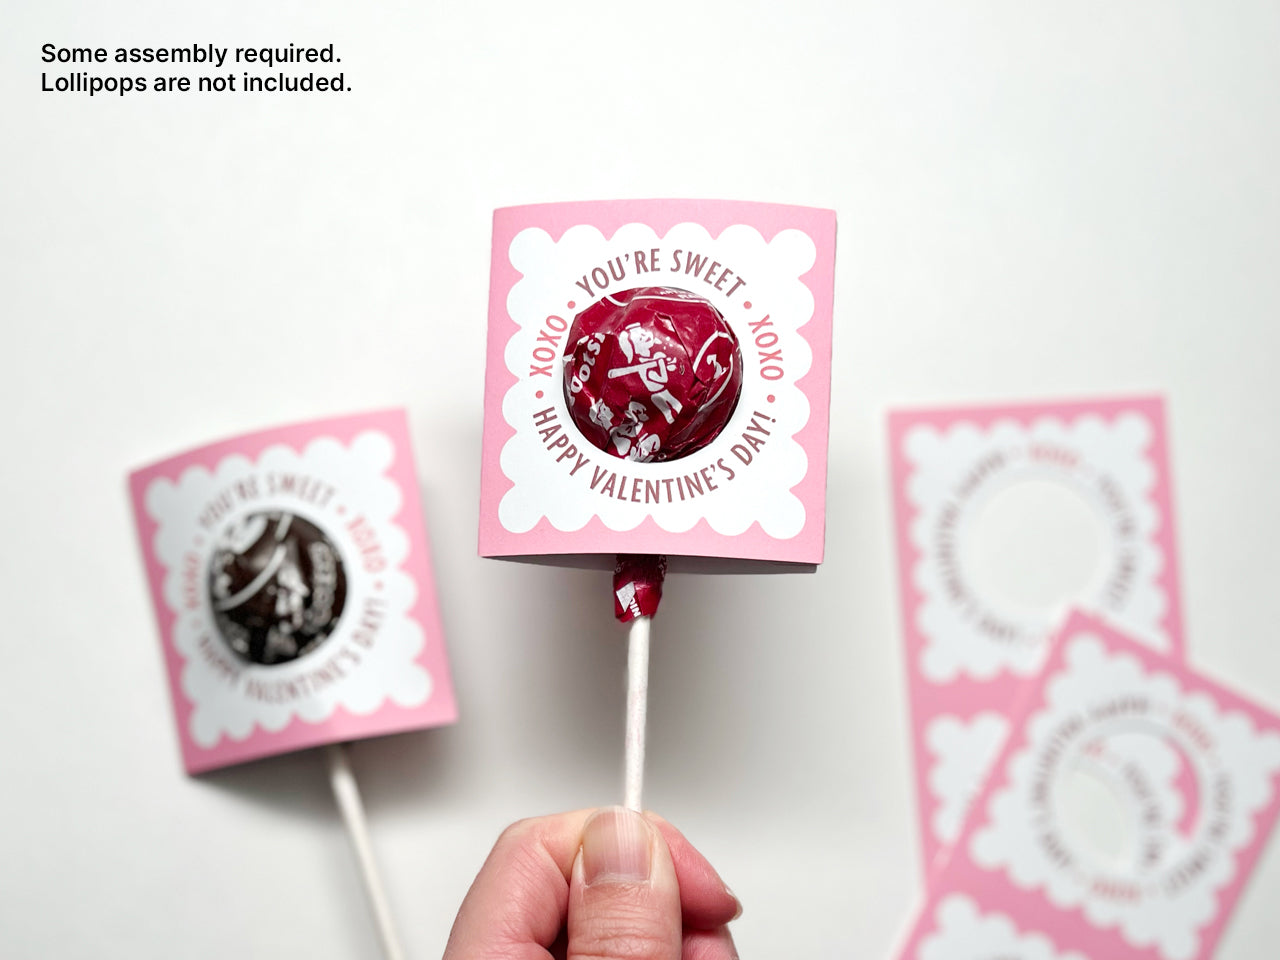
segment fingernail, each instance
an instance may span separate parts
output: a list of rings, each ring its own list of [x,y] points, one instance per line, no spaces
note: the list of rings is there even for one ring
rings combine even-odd
[[[724,890],[733,900],[736,906],[736,911],[730,919],[730,923],[742,916],[743,908],[741,901],[727,884],[724,884]]]
[[[582,848],[584,882],[588,885],[605,882],[639,882],[649,880],[651,867],[651,835],[649,826],[639,814],[620,806],[596,812],[587,823],[584,829]]]

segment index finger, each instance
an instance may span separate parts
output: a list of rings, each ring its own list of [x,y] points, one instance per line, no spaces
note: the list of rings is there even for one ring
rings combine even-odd
[[[504,830],[478,873],[457,915],[442,960],[548,960],[547,948],[556,940],[567,914],[570,872],[581,844],[583,826],[594,810],[589,809],[518,821]]]

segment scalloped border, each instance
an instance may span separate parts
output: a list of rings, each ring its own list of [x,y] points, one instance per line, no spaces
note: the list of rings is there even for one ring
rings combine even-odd
[[[453,723],[457,718],[457,707],[437,605],[433,575],[405,411],[399,408],[293,424],[244,434],[199,447],[132,472],[128,478],[134,518],[160,636],[184,767],[191,775],[242,762],[319,745]],[[256,461],[269,446],[282,445],[299,453],[312,440],[328,435],[346,446],[365,430],[378,430],[390,436],[397,454],[386,474],[401,490],[401,510],[391,519],[408,535],[409,548],[401,568],[417,586],[417,599],[407,613],[424,631],[423,649],[415,660],[432,676],[433,690],[424,704],[409,709],[386,699],[379,708],[363,716],[339,706],[323,721],[315,724],[295,717],[280,731],[270,732],[255,724],[248,737],[237,741],[223,734],[213,747],[200,747],[187,731],[194,706],[182,690],[181,676],[186,662],[172,641],[176,616],[164,600],[163,586],[168,570],[155,555],[152,545],[159,526],[146,512],[146,489],[159,477],[175,482],[188,467],[200,466],[213,471],[224,457],[237,453]]]
[[[1079,906],[1065,910],[1051,905],[1042,895],[1014,886],[1001,871],[986,870],[974,863],[967,850],[980,818],[971,817],[944,869],[932,880],[929,897],[916,917],[901,954],[905,958],[916,958],[921,939],[929,932],[934,906],[955,892],[972,897],[983,910],[995,910],[1017,919],[1034,918],[1037,927],[1063,948],[1077,950],[1096,958],[1125,956],[1137,960],[1169,960],[1155,947],[1135,948],[1112,928],[1100,928],[1088,922]],[[992,775],[975,801],[974,809],[986,810],[995,792],[1008,787],[1007,769],[1010,758],[1027,747],[1026,719],[1044,706],[1046,688],[1063,668],[1066,649],[1074,635],[1084,631],[1100,639],[1110,654],[1133,655],[1146,671],[1171,673],[1188,694],[1209,694],[1220,711],[1238,711],[1249,717],[1258,731],[1280,732],[1280,718],[1221,684],[1193,672],[1177,660],[1151,651],[1101,620],[1074,610],[1057,636],[1049,661],[1039,679],[1031,683],[1013,717],[1016,733],[1005,743]],[[1280,815],[1280,773],[1271,778],[1272,797],[1253,817],[1253,841],[1233,855],[1235,870],[1232,880],[1218,889],[1219,910],[1212,921],[1200,928],[1201,944],[1192,960],[1207,960],[1214,955],[1215,947]]]
[[[964,892],[957,891],[939,899],[929,914],[930,928],[925,932],[917,946],[917,950],[923,949],[929,940],[947,937],[949,933],[954,935],[954,929],[944,931],[941,914],[950,902],[963,902],[962,909],[971,910],[973,923],[986,927],[998,927],[1006,938],[1014,942],[1018,957],[1025,954],[1024,947],[1031,945],[1039,946],[1049,955],[1046,960],[1089,960],[1076,950],[1070,948],[1062,949],[1045,933],[1029,925],[1016,923],[1013,918],[996,909],[985,910],[973,897]],[[942,946],[948,946],[947,942],[943,939]]]
[[[1138,412],[1150,421],[1153,433],[1147,452],[1157,474],[1150,496],[1162,519],[1154,537],[1166,560],[1157,582],[1170,601],[1161,622],[1171,640],[1173,655],[1180,661],[1185,655],[1171,478],[1164,400],[1156,394],[1093,400],[964,406],[890,411],[887,418],[902,635],[904,639],[918,823],[921,837],[921,853],[926,877],[937,871],[943,850],[930,827],[938,803],[928,786],[929,756],[926,728],[938,715],[949,714],[966,719],[982,709],[1012,709],[1029,680],[1004,670],[985,682],[964,675],[944,685],[927,682],[916,666],[926,644],[916,617],[924,598],[911,577],[922,553],[912,544],[910,532],[919,514],[907,491],[913,471],[904,449],[903,439],[910,430],[924,423],[943,431],[966,421],[985,431],[1001,420],[1011,420],[1029,429],[1034,421],[1050,415],[1069,421],[1091,414],[1112,422],[1123,413]]]
[[[752,202],[682,200],[625,200],[557,203],[502,208],[494,212],[487,343],[478,553],[482,556],[499,557],[630,552],[777,561],[810,564],[822,562],[824,551],[836,212],[824,209]],[[813,267],[801,277],[814,297],[813,315],[797,329],[814,354],[811,369],[795,383],[810,401],[810,419],[794,437],[808,457],[808,471],[791,489],[807,510],[804,530],[785,541],[768,536],[756,522],[735,537],[716,533],[704,519],[682,533],[665,532],[650,516],[629,532],[612,531],[596,515],[579,531],[559,531],[544,516],[529,532],[511,533],[498,520],[498,503],[513,485],[500,467],[500,452],[515,432],[502,415],[503,396],[520,381],[503,363],[504,346],[519,329],[506,310],[506,295],[521,276],[507,254],[512,237],[528,227],[542,228],[557,242],[572,225],[592,225],[609,237],[629,222],[642,222],[664,237],[676,223],[697,222],[716,238],[735,223],[754,227],[768,243],[783,229],[800,229],[809,235],[817,248]]]
[[[1009,741],[1002,747],[988,782],[973,806],[982,813],[968,824],[956,846],[966,865],[984,873],[996,874],[1013,888],[1041,898],[1054,911],[1067,914],[1092,929],[1114,935],[1130,950],[1149,950],[1159,957],[1166,957],[1158,943],[1148,947],[1135,946],[1129,938],[1123,914],[1104,924],[1087,919],[1087,899],[1065,908],[1054,902],[1045,881],[1025,885],[1012,880],[1007,862],[990,868],[980,865],[970,851],[976,836],[982,829],[994,828],[990,807],[999,797],[1019,795],[1010,767],[1023,756],[1043,754],[1043,744],[1032,743],[1031,728],[1043,717],[1056,718],[1055,706],[1050,702],[1050,686],[1073,669],[1066,661],[1070,649],[1083,642],[1095,641],[1109,662],[1124,661],[1134,664],[1146,684],[1156,685],[1165,677],[1177,690],[1176,704],[1200,695],[1211,702],[1219,725],[1233,716],[1244,716],[1251,726],[1253,736],[1260,739],[1269,732],[1280,738],[1280,720],[1235,694],[1194,673],[1179,661],[1159,662],[1160,655],[1115,630],[1106,630],[1102,621],[1076,611],[1054,641],[1054,651],[1032,695],[1025,699]],[[1235,865],[1228,879],[1209,888],[1209,898],[1215,902],[1214,920],[1194,930],[1200,935],[1206,929],[1221,928],[1249,871],[1240,872],[1241,860],[1250,865],[1267,840],[1267,832],[1259,832],[1280,810],[1280,768],[1270,777],[1271,797],[1241,819],[1252,829],[1245,843],[1228,848],[1220,842],[1212,844]],[[1213,944],[1202,941],[1201,948],[1192,958],[1211,957]],[[1134,647],[1139,647],[1150,656],[1136,657]]]

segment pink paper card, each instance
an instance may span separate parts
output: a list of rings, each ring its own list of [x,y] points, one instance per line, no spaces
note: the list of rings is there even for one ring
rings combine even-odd
[[[892,412],[889,423],[903,625],[908,669],[917,794],[926,870],[958,834],[967,807],[1010,729],[1005,715],[1022,685],[1039,670],[1047,653],[1048,640],[1070,603],[1104,614],[1155,649],[1181,657],[1182,643],[1175,543],[1163,403],[1156,397],[1116,400]]]
[[[1077,612],[1067,620],[1042,676],[1030,688],[1013,720],[1014,732],[1004,746],[910,934],[902,960],[975,960],[999,956],[1027,960],[1208,960],[1280,811],[1280,719],[1094,618]]]
[[[658,200],[550,204],[500,209],[494,216],[481,496],[479,551],[484,557],[640,553],[819,563],[823,556],[835,219],[833,211],[758,203]],[[565,395],[564,357],[575,316],[604,298],[651,285],[682,288],[710,302],[724,317],[741,348],[742,389],[732,417],[710,443],[686,457],[655,462],[622,459],[594,446],[572,420]]]
[[[456,706],[440,623],[405,413],[395,410],[309,422],[248,434],[201,447],[137,471],[129,478],[133,507],[158,622],[185,767],[190,774],[304,747],[450,723],[456,719]]]

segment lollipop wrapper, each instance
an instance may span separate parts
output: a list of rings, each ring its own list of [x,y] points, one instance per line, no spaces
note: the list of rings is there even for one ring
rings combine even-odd
[[[709,301],[678,288],[640,287],[603,298],[575,317],[568,339],[570,349],[564,360],[565,397],[573,423],[596,448],[623,459],[645,462],[679,458],[703,448],[718,435],[736,407],[742,380],[742,361],[735,334]]]
[[[613,581],[615,604],[615,615],[620,622],[626,623],[639,617],[651,617],[655,615],[662,597],[662,590],[667,567],[666,557],[650,555],[620,555],[616,562]]]

